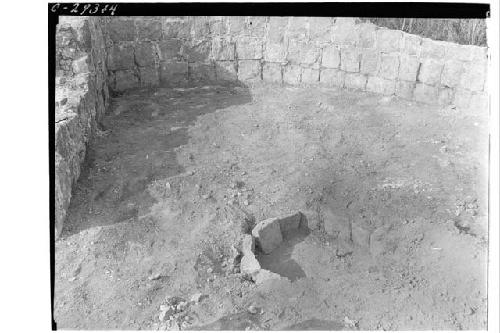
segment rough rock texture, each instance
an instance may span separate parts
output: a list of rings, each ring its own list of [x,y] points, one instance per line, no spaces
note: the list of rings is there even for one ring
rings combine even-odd
[[[86,147],[96,130],[97,123],[105,112],[109,103],[105,46],[102,30],[102,20],[98,18],[61,17],[56,34],[56,92],[55,129],[55,228],[56,238],[60,235],[71,198],[72,188],[80,174],[80,169],[86,153]]]
[[[283,240],[279,222],[279,220],[275,218],[271,218],[260,222],[256,225],[252,231],[252,234],[260,248],[264,253],[269,254],[281,244]]]

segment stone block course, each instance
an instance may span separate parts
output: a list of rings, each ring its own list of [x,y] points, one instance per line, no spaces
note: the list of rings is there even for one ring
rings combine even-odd
[[[175,38],[187,40],[191,37],[191,23],[188,21],[178,21],[168,22],[163,21],[163,38]]]
[[[288,23],[288,17],[269,17],[267,41],[272,44],[276,44],[283,43],[286,30]]]
[[[115,72],[115,80],[114,87],[113,87],[115,91],[123,91],[139,87],[139,79],[135,71],[133,70],[120,70]]]
[[[121,70],[130,69],[134,68],[135,64],[134,59],[134,49],[132,45],[116,45],[109,49],[108,50],[108,55],[107,68],[110,70]]]
[[[263,79],[265,82],[282,83],[283,79],[282,76],[282,71],[281,64],[279,63],[266,62],[263,66]]]
[[[324,47],[322,50],[322,57],[321,64],[323,67],[330,68],[339,68],[340,64],[340,50],[336,47],[332,45],[331,45]]]
[[[468,90],[457,88],[455,92],[453,100],[453,104],[457,107],[461,109],[465,109],[469,108],[470,102],[472,97],[472,93]]]
[[[428,85],[435,85],[439,83],[441,78],[441,74],[444,66],[443,62],[440,60],[431,59],[427,59],[422,62],[419,73],[418,78],[419,81]]]
[[[376,34],[377,26],[371,23],[362,23],[358,25],[357,24],[358,36],[359,36],[357,46],[361,48],[371,48],[375,47]]]
[[[378,76],[383,78],[395,80],[398,76],[399,66],[399,55],[397,54],[386,54],[382,53],[380,56],[380,64],[378,74]]]
[[[398,78],[401,80],[415,82],[417,78],[418,70],[419,72],[420,63],[418,60],[417,56],[413,56],[401,54],[400,59]]]
[[[367,91],[376,93],[384,95],[391,95],[395,93],[395,81],[382,78],[374,76],[369,76],[367,82],[366,89]]]
[[[335,69],[322,69],[320,73],[320,83],[327,86],[343,87],[344,86],[345,78],[345,72]]]
[[[145,43],[140,43],[135,46],[134,56],[135,58],[135,63],[139,66],[151,66],[155,64],[156,52],[156,50],[153,44],[154,43],[147,42],[143,42]]]
[[[360,54],[358,50],[354,48],[344,48],[342,49],[341,50],[341,69],[347,72],[359,72],[360,62]]]
[[[237,80],[237,76],[236,63],[235,61],[216,61],[215,64],[216,80],[229,81],[235,81]]]
[[[288,28],[287,33],[287,37],[296,39],[300,40],[302,39],[306,39],[307,35],[307,31],[308,19],[305,17],[290,17],[289,20]]]
[[[308,68],[303,68],[302,71],[301,78],[301,82],[307,84],[317,84],[319,81],[319,71],[318,69]]]
[[[346,73],[345,76],[345,80],[344,84],[345,88],[360,90],[365,90],[367,81],[367,77],[365,75],[358,73]]]
[[[181,53],[182,41],[178,39],[167,39],[159,42],[159,56],[160,60],[168,61],[177,60],[175,61],[181,60]]]
[[[423,38],[421,46],[420,57],[421,58],[423,59],[428,58],[432,58],[442,60],[445,56],[445,47],[444,43],[437,41],[432,40],[427,38]]]
[[[368,49],[370,50],[366,50],[362,51],[361,56],[360,72],[366,74],[375,74],[378,72],[379,60],[379,53],[378,51],[373,49]]]
[[[192,82],[196,82],[207,83],[214,82],[216,77],[215,70],[215,64],[210,62],[206,63],[194,62],[196,63],[188,63],[188,80]]]
[[[448,87],[456,87],[460,82],[461,76],[464,70],[464,63],[461,61],[452,59],[445,61],[443,71],[441,77],[441,84]]]
[[[212,41],[212,55],[213,59],[218,60],[235,60],[235,44],[225,39],[221,38],[214,38]]]
[[[136,27],[134,21],[130,19],[116,20],[116,19],[110,21],[107,25],[107,29],[109,37],[113,43],[117,43],[123,41],[134,41],[136,36]]]
[[[421,37],[416,35],[405,33],[404,32],[403,39],[403,47],[404,53],[405,53],[411,56],[419,56],[421,47],[422,39]]]
[[[301,81],[301,75],[302,69],[300,66],[296,65],[288,65],[284,67],[283,76],[283,82],[289,84],[299,84]]]
[[[460,87],[472,91],[481,91],[484,89],[487,72],[487,68],[486,64],[478,63],[480,64],[473,63],[469,63],[464,66],[464,71],[461,77],[460,82]]]
[[[261,81],[261,65],[260,60],[239,60],[238,63],[238,80],[243,81]]]
[[[355,24],[355,20],[352,18],[336,18],[334,23],[331,29],[331,33],[332,39],[333,44],[345,47],[352,46],[359,44],[359,38],[358,31]]]
[[[177,84],[181,85],[187,83],[188,73],[188,62],[160,62],[160,79],[161,85],[172,86]]]
[[[416,84],[415,82],[409,81],[401,81],[401,80],[396,82],[396,84],[395,95],[404,99],[408,100],[412,100],[413,98],[413,94]]]
[[[287,59],[293,63],[300,64],[312,64],[318,61],[319,55],[319,50],[316,45],[306,42],[295,40],[291,40],[288,46],[288,50]]]
[[[277,43],[269,42],[265,44],[264,59],[265,61],[274,62],[286,62],[286,54],[287,48],[285,43]]]
[[[377,29],[376,40],[376,44],[378,49],[382,52],[390,53],[391,52],[397,52],[400,50],[403,38],[403,32],[396,30],[391,30],[383,28]]]
[[[249,37],[240,37],[236,42],[236,52],[238,59],[243,60],[257,60],[263,58],[263,47],[261,38]]]
[[[185,61],[192,62],[208,62],[211,57],[211,43],[208,41],[201,41],[203,42],[184,43],[182,50],[182,57]]]
[[[154,40],[156,41],[161,39],[162,35],[162,26],[161,21],[157,20],[137,20],[136,23],[137,27],[138,39],[141,40]]]
[[[140,85],[144,87],[155,87],[159,85],[159,75],[158,70],[155,65],[152,67],[140,67],[139,70],[139,75]]]

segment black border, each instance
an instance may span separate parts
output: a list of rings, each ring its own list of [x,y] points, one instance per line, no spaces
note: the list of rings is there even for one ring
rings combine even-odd
[[[341,2],[325,2],[309,3],[303,2],[271,3],[198,3],[92,3],[92,7],[97,4],[100,8],[116,5],[114,16],[258,16],[296,16],[319,17],[392,17],[425,18],[471,18],[482,19],[490,17],[490,5],[486,3],[417,3],[361,2],[357,3]],[[59,21],[59,16],[81,16],[79,12],[70,12],[76,3],[62,3],[57,6],[54,2],[48,4],[48,82],[49,102],[48,106],[49,144],[49,172],[50,188],[49,193],[50,215],[49,230],[50,248],[51,330],[57,330],[57,325],[54,319],[55,248],[55,110],[55,40],[56,26]],[[93,16],[110,16],[109,10],[103,13],[99,10]],[[80,12],[86,3],[79,3]],[[88,11],[82,14],[89,17]]]

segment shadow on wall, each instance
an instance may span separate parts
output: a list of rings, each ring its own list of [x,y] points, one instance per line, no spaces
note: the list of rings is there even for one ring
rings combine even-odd
[[[184,166],[179,163],[177,149],[189,141],[188,128],[196,122],[196,117],[235,105],[249,104],[252,100],[249,89],[245,85],[226,82],[212,86],[213,80],[201,80],[192,81],[186,80],[183,87],[171,88],[159,88],[130,89],[115,96],[112,100],[111,108],[102,123],[105,130],[89,147],[82,173],[73,194],[62,236],[66,237],[89,228],[127,222],[132,224],[148,214],[153,204],[165,198],[165,194],[175,186],[176,176],[185,172]],[[225,74],[222,68],[219,72]]]

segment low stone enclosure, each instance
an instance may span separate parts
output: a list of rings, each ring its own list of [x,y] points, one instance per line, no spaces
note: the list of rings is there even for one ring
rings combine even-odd
[[[55,164],[56,168],[55,187],[56,235],[60,234],[71,197],[72,188],[79,176],[87,145],[95,134],[99,134],[99,121],[110,105],[110,95],[141,88],[193,86],[203,84],[256,84],[260,82],[289,85],[307,85],[330,86],[367,91],[424,103],[444,105],[452,104],[460,109],[487,108],[488,100],[486,79],[488,64],[487,48],[436,41],[395,30],[380,28],[370,23],[362,23],[355,18],[307,17],[219,17],[61,17],[56,34],[56,57]]]

